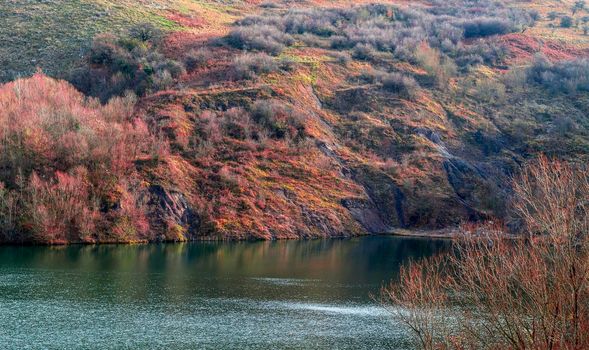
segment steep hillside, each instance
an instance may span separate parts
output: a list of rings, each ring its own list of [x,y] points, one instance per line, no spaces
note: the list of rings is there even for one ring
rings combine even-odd
[[[69,79],[83,93],[100,98],[105,105],[83,98],[64,82],[56,82],[39,74],[4,86],[0,92],[3,126],[25,114],[32,121],[1,128],[2,138],[0,222],[3,241],[78,242],[208,239],[265,239],[330,237],[392,232],[398,228],[433,229],[451,227],[468,220],[497,220],[518,227],[509,210],[509,179],[526,160],[542,153],[584,163],[589,153],[589,35],[589,13],[580,3],[507,1],[490,3],[464,0],[419,2],[391,1],[379,4],[338,1],[274,2],[185,2],[181,0],[113,5],[102,23],[84,24],[89,12],[75,14],[85,30],[54,34],[65,43],[85,46],[83,58],[53,56],[18,50],[18,41],[0,50],[0,59],[5,61],[4,77],[11,77],[10,69],[26,72],[36,69],[14,54],[39,59],[48,74]],[[30,7],[4,5],[21,30],[30,34],[35,22],[17,18]],[[119,135],[113,140],[85,114],[114,125]],[[74,191],[77,211],[64,212],[67,201],[53,192]],[[27,4],[36,11],[54,11],[59,2]],[[116,167],[104,154],[106,145],[119,149]],[[63,90],[72,102],[58,108],[52,107]],[[74,186],[67,182],[83,173],[88,180]],[[115,23],[130,30],[105,30]],[[88,2],[95,6],[108,6],[108,2]],[[73,115],[72,121],[63,121],[62,115]],[[52,141],[48,150],[38,147]]]

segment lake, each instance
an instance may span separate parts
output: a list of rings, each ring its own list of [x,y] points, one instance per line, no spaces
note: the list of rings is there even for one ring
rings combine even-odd
[[[0,348],[63,349],[348,349],[410,348],[406,329],[393,322],[384,310],[370,299],[383,284],[398,274],[400,263],[430,255],[448,246],[448,241],[394,237],[366,237],[342,240],[175,244],[120,246],[18,247],[0,247]]]

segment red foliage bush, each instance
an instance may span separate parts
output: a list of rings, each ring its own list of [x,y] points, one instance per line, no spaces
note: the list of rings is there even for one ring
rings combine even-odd
[[[80,239],[85,240],[92,235],[95,230],[95,224],[99,216],[98,207],[87,201],[91,193],[90,185],[87,181],[87,170],[82,167],[73,170],[71,175],[57,171],[53,180],[43,180],[35,172],[31,175],[28,183],[25,188],[24,199],[24,219],[23,223],[30,231],[35,241],[53,243],[64,243],[71,240],[76,241]]]
[[[32,241],[46,243],[54,243],[84,241],[95,241],[117,223],[126,220],[133,230],[127,229],[132,235],[115,235],[115,239],[133,240],[141,238],[147,230],[138,195],[130,193],[122,183],[124,179],[135,178],[135,161],[145,157],[160,156],[160,148],[143,121],[133,117],[135,97],[113,98],[107,105],[101,105],[97,100],[87,98],[65,82],[51,79],[41,74],[37,74],[30,78],[16,81],[0,86],[0,185],[0,233],[9,241]],[[121,188],[120,194],[112,194]],[[15,212],[14,208],[22,209]]]

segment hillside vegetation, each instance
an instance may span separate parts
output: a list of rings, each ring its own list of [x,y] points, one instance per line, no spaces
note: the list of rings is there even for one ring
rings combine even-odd
[[[118,242],[205,239],[263,239],[332,237],[392,232],[397,229],[441,229],[467,221],[495,220],[518,228],[510,209],[510,178],[526,160],[542,154],[583,163],[589,152],[589,63],[589,38],[583,29],[589,12],[581,2],[474,1],[464,0],[417,2],[388,1],[378,4],[366,2],[229,2],[164,1],[120,3],[87,1],[87,7],[68,6],[69,2],[10,2],[0,10],[21,34],[3,29],[0,34],[14,39],[0,49],[1,75],[4,81],[42,68],[44,73],[7,83],[1,89],[0,230],[3,241],[49,243],[114,241]],[[40,26],[65,47],[40,42],[34,15],[59,10],[79,24],[57,32],[48,30],[65,19],[54,16]],[[97,7],[110,9],[101,20],[90,20]],[[38,43],[20,42],[30,34]],[[30,49],[41,44],[45,51]]]
[[[193,32],[205,32],[211,35],[217,34],[221,28],[232,21],[239,8],[244,5],[242,1],[233,1],[231,6],[223,5],[223,1],[196,2],[185,0],[159,0],[155,1],[115,0],[51,0],[47,1],[27,0],[13,0],[0,2],[0,40],[2,44],[0,48],[0,82],[4,82],[15,78],[32,74],[39,68],[53,76],[64,77],[85,53],[89,47],[93,37],[102,33],[121,33],[137,23],[149,23],[168,31]]]

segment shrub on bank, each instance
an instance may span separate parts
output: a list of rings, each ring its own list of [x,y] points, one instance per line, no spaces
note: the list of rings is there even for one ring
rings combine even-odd
[[[423,69],[427,72],[429,76],[438,87],[446,87],[449,80],[451,78],[457,73],[457,68],[454,62],[449,57],[444,55],[438,50],[422,44],[416,51],[415,55],[415,59]]]
[[[161,29],[157,28],[156,26],[151,23],[140,23],[136,25],[131,27],[128,32],[129,37],[135,39],[139,40],[143,42],[148,42],[156,44],[160,43],[164,36],[164,34]]]
[[[458,238],[449,253],[407,264],[401,270],[399,279],[382,290],[382,301],[396,319],[412,331],[416,348],[427,349],[533,349],[574,348],[583,349],[589,347],[589,262],[589,208],[586,200],[589,195],[589,180],[586,168],[541,158],[527,166],[515,180],[512,206],[521,228],[516,236],[509,235],[507,228],[497,223],[463,226],[464,235]]]
[[[376,54],[376,51],[372,45],[366,44],[357,44],[354,48],[352,53],[352,57],[359,60],[370,60],[374,58]]]
[[[16,81],[0,86],[0,133],[4,136],[0,141],[0,232],[3,241],[31,241],[40,243],[91,242],[98,239],[119,240],[140,239],[146,236],[145,216],[135,192],[142,187],[128,185],[129,179],[134,179],[135,163],[138,159],[164,156],[155,150],[161,149],[142,121],[132,117],[135,100],[133,96],[112,99],[105,105],[84,96],[67,83],[37,74],[30,78]],[[135,229],[133,238],[113,235],[111,231],[115,222],[123,220]]]

